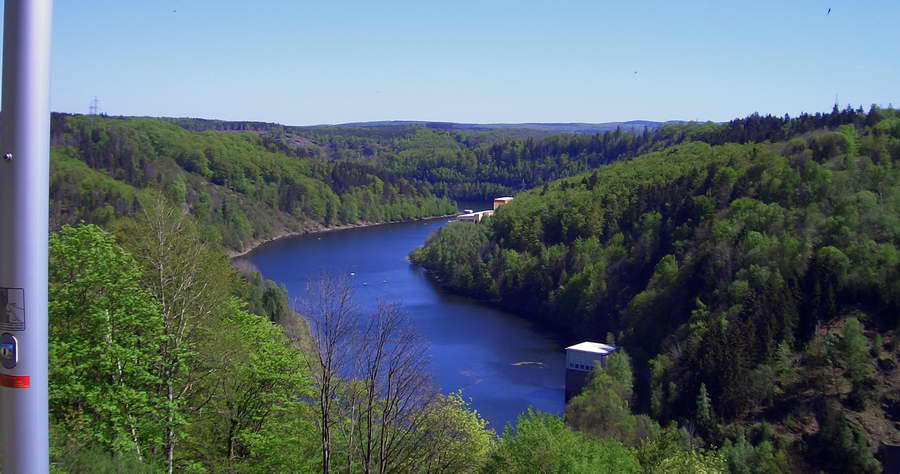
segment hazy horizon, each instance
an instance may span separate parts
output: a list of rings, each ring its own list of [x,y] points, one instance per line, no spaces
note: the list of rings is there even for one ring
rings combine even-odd
[[[462,122],[442,120],[428,120],[402,119],[351,121],[336,123],[297,124],[266,120],[224,119],[216,117],[159,115],[135,114],[115,114],[107,113],[101,110],[99,114],[110,117],[140,117],[166,119],[192,119],[231,122],[247,122],[270,123],[286,126],[311,127],[328,126],[344,126],[360,124],[381,123],[440,123],[470,125],[497,126],[520,125],[600,125],[612,123],[651,122],[657,123],[680,122],[714,122],[709,120],[694,121],[675,119],[662,120],[642,119],[613,120],[602,122],[580,122],[568,121],[552,122],[542,121],[520,122]],[[90,115],[89,111],[68,111],[52,110],[52,113],[83,115]]]

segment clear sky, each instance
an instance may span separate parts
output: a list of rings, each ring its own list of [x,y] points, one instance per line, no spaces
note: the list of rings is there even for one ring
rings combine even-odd
[[[100,99],[100,111],[112,115],[184,116],[238,120],[271,121],[294,125],[376,120],[418,120],[472,122],[598,122],[632,120],[725,120],[753,113],[793,114],[829,110],[837,94],[842,105],[900,104],[900,1],[749,1],[745,2],[641,1],[494,1],[202,0],[55,0],[51,106],[54,111],[86,113],[94,95]]]

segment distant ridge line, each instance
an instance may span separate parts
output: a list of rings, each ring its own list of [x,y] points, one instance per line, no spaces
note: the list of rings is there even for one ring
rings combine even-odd
[[[565,123],[543,122],[509,123],[467,123],[428,121],[398,120],[385,121],[350,122],[332,125],[318,125],[325,127],[390,127],[413,126],[454,130],[470,130],[511,129],[516,128],[568,133],[595,133],[615,130],[617,128],[629,131],[648,129],[653,130],[667,124],[678,124],[687,123],[687,121],[675,120],[662,122],[658,121],[638,120],[615,122],[594,123],[572,122]]]
[[[277,127],[296,130],[303,129],[352,127],[367,128],[418,127],[445,130],[469,130],[478,131],[501,130],[528,130],[534,132],[555,133],[592,134],[613,131],[617,129],[632,133],[655,130],[665,125],[692,123],[691,121],[676,120],[664,121],[636,120],[598,123],[570,122],[479,123],[403,120],[369,121],[332,124],[302,125],[287,125],[276,122],[229,120],[189,117],[116,116],[111,118],[153,118],[166,121],[194,131],[209,130],[232,131],[238,132],[245,131],[265,131]],[[81,114],[54,113],[59,116]]]

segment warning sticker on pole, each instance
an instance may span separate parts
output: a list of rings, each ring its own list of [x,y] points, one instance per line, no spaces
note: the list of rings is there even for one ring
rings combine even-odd
[[[9,331],[21,331],[25,330],[25,308],[24,289],[18,288],[4,288],[0,287],[0,330]]]
[[[30,376],[0,374],[0,386],[10,388],[30,388]]]

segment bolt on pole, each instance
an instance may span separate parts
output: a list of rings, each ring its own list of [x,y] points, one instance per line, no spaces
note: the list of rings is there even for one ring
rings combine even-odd
[[[49,471],[48,402],[48,317],[49,143],[50,137],[49,80],[52,0],[5,0],[4,11],[2,72],[2,125],[0,129],[0,221],[0,470],[5,473],[45,473]]]

